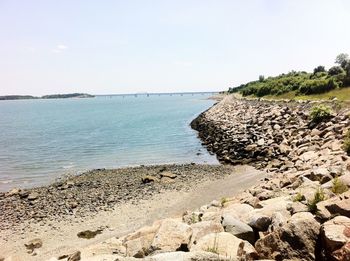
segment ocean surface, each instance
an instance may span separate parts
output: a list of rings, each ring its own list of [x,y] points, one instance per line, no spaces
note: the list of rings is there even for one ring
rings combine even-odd
[[[76,99],[30,100],[0,101],[0,191],[5,191],[14,187],[31,187],[46,184],[65,174],[74,174],[96,168],[108,168],[165,163],[217,163],[215,156],[209,154],[201,144],[195,131],[190,128],[189,124],[197,115],[211,106],[215,101],[208,99],[209,94],[167,95],[107,96],[98,96],[94,98]]]

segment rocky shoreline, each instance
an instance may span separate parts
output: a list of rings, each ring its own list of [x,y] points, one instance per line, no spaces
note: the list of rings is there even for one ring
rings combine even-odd
[[[310,124],[309,110],[313,103],[273,102],[254,100],[238,100],[230,95],[192,121],[191,126],[199,132],[199,136],[209,151],[217,154],[219,160],[224,163],[235,164],[249,163],[257,168],[266,170],[270,174],[261,183],[234,197],[212,202],[195,210],[188,211],[180,218],[159,220],[151,226],[142,228],[130,234],[114,239],[114,248],[119,249],[115,255],[108,248],[110,241],[80,251],[85,260],[122,260],[188,260],[346,260],[350,260],[350,171],[350,159],[342,149],[343,138],[350,125],[348,108],[337,110],[329,121],[317,124]],[[104,254],[99,256],[100,249]]]
[[[343,138],[350,126],[349,109],[335,109],[333,117],[327,122],[310,125],[309,110],[313,103],[284,102],[236,99],[232,96],[227,96],[192,122],[191,126],[198,131],[199,136],[209,151],[215,153],[221,162],[231,164],[250,164],[256,168],[266,170],[269,174],[259,184],[248,189],[238,195],[215,200],[197,209],[186,211],[181,217],[158,220],[150,226],[141,228],[131,233],[82,248],[73,253],[54,257],[49,260],[136,260],[160,261],[167,260],[345,260],[350,260],[350,169],[350,159],[342,149]],[[154,175],[136,177],[143,184],[153,184],[152,191],[162,184],[161,180],[165,178],[171,182],[173,174],[180,175],[173,169],[160,169],[155,166]],[[185,177],[179,186],[191,186],[186,184],[189,180]],[[32,242],[33,251],[37,250],[34,243],[41,247],[38,242]],[[102,197],[100,202],[106,204],[108,198]],[[92,193],[91,198],[100,198]],[[69,189],[68,183],[61,185]],[[21,198],[20,191],[15,196]],[[219,169],[216,175],[222,176]],[[5,199],[10,195],[2,195]],[[96,187],[102,184],[92,184]],[[228,166],[222,165],[223,170]],[[170,173],[162,176],[163,172]]]

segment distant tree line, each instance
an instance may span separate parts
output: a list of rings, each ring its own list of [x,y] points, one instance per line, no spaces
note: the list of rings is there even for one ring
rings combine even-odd
[[[87,98],[94,97],[93,95],[82,93],[72,93],[70,94],[57,94],[47,95],[40,97],[43,99],[49,99],[66,98]]]
[[[335,61],[336,65],[332,67],[327,71],[324,66],[317,66],[311,74],[304,71],[292,71],[286,74],[282,74],[278,76],[265,78],[263,75],[260,75],[258,80],[246,83],[236,87],[229,88],[229,93],[240,92],[244,96],[254,95],[260,97],[267,95],[280,95],[294,90],[298,94],[306,94],[304,95],[323,93],[337,88],[350,87],[350,59],[348,54],[342,53],[337,56]]]
[[[7,95],[5,96],[0,96],[0,100],[12,100],[27,99],[36,99],[39,97],[36,97],[28,95]]]
[[[67,98],[90,98],[94,97],[93,95],[82,93],[72,93],[70,94],[57,94],[47,95],[40,97],[33,96],[27,95],[12,95],[0,96],[0,100],[11,100],[30,99],[48,99]]]

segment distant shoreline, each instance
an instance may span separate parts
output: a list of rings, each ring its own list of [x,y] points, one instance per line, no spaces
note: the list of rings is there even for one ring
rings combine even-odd
[[[70,94],[58,94],[46,95],[39,97],[40,96],[22,95],[10,95],[0,96],[0,100],[18,100],[37,99],[54,99],[73,98],[93,98],[96,96],[84,93],[72,93]]]
[[[180,92],[158,93],[146,93],[148,92],[141,93],[137,93],[115,94],[100,94],[94,95],[83,93],[60,94],[56,94],[40,96],[24,95],[6,95],[0,96],[0,101],[3,100],[17,100],[40,99],[50,99],[73,98],[83,98],[106,97],[128,97],[132,96],[136,97],[141,96],[161,96],[168,95],[172,96],[195,95],[205,95],[209,94],[215,96],[220,95],[220,91],[205,91],[201,92]]]

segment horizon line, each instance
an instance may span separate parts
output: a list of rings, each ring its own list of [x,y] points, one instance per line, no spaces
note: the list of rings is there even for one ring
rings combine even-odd
[[[103,94],[99,94],[83,92],[73,92],[57,93],[53,93],[41,95],[23,94],[4,94],[0,95],[0,97],[3,96],[26,96],[41,97],[49,95],[62,95],[79,93],[80,94],[87,94],[97,96],[108,96],[127,95],[150,95],[169,94],[187,94],[206,93],[217,93],[222,92],[222,90],[220,91],[194,91],[174,92],[145,92],[125,93],[115,93]]]

